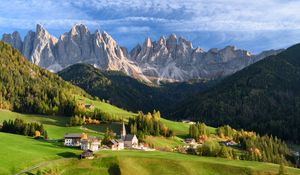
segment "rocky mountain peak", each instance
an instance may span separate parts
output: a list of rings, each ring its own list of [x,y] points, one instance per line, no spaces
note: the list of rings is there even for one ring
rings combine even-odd
[[[164,36],[161,36],[158,42],[158,43],[160,46],[165,45],[166,45],[166,40]]]
[[[173,51],[176,47],[177,43],[177,36],[175,34],[171,34],[168,38],[166,42],[166,45],[169,51]]]
[[[4,34],[2,40],[9,43],[23,53],[29,60],[38,65],[52,71],[58,71],[70,65],[81,62],[91,64],[100,69],[122,71],[126,74],[147,82],[154,81],[186,81],[192,79],[212,79],[229,75],[245,67],[270,55],[279,53],[281,51],[270,51],[255,55],[251,55],[248,51],[236,49],[234,46],[228,46],[221,50],[215,49],[211,49],[207,52],[200,48],[193,48],[192,43],[186,39],[182,37],[177,38],[176,34],[172,34],[166,38],[163,36],[154,42],[151,38],[147,37],[142,45],[139,44],[131,50],[129,55],[126,48],[120,46],[108,33],[97,30],[92,34],[85,25],[79,24],[74,25],[70,31],[65,33],[59,37],[59,41],[49,33],[42,25],[38,24],[35,32],[29,30],[23,42],[18,31],[11,34]]]
[[[148,37],[145,39],[144,46],[145,47],[150,48],[154,45],[152,45],[152,41],[150,37]]]
[[[87,27],[88,26],[86,26],[82,24],[75,24],[72,28],[69,33],[73,36],[78,35],[84,35],[89,33],[89,31]]]
[[[16,31],[11,34],[3,34],[2,39],[4,41],[11,44],[13,47],[19,49],[17,50],[22,50],[22,47],[23,43],[21,38],[19,32]]]

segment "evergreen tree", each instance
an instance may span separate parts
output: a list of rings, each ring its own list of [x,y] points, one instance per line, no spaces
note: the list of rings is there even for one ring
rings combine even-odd
[[[278,175],[288,175],[287,171],[283,163],[281,163],[279,167]]]

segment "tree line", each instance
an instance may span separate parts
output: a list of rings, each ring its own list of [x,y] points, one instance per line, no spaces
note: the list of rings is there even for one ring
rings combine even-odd
[[[48,134],[46,130],[44,128],[43,124],[40,124],[35,122],[27,123],[25,122],[21,119],[16,118],[15,120],[4,120],[2,124],[1,132],[4,132],[16,134],[28,136],[38,136],[38,137],[42,135],[46,139],[48,139]]]
[[[275,137],[266,135],[262,136],[259,135],[254,132],[252,132],[241,130],[236,130],[227,125],[216,128],[216,133],[220,138],[229,140],[237,143],[236,147],[241,150],[242,150],[241,154],[237,154],[237,149],[234,149],[231,147],[223,145],[216,141],[211,140],[205,141],[202,145],[198,146],[196,150],[187,150],[188,153],[204,156],[221,157],[233,159],[249,160],[256,161],[269,162],[278,164],[282,163],[287,165],[295,162],[295,157],[294,157],[284,141]],[[203,136],[209,136],[209,131],[207,126],[203,123],[198,123],[190,125],[189,132],[189,136],[197,140],[198,141],[204,138]]]
[[[136,117],[132,118],[130,118],[128,122],[128,126],[130,127],[130,132],[131,134],[135,134],[141,139],[143,139],[146,135],[161,136],[167,137],[171,137],[175,135],[173,131],[164,125],[160,120],[160,112],[154,110],[153,113],[148,112],[146,115],[142,112],[140,111]]]

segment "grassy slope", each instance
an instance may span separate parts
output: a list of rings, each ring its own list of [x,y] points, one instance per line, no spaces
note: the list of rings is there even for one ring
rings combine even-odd
[[[56,167],[60,170],[62,174],[94,174],[96,173],[107,174],[111,171],[115,171],[115,167],[111,167],[112,162],[116,162],[120,167],[120,171],[124,174],[134,174],[135,172],[143,172],[143,174],[156,174],[159,172],[166,174],[171,174],[175,173],[180,174],[244,174],[249,171],[244,168],[252,168],[255,170],[277,172],[277,165],[256,162],[240,161],[231,161],[223,159],[202,157],[178,154],[173,153],[155,152],[122,151],[120,152],[102,151],[100,154],[101,159],[90,161],[80,161],[73,159],[69,160],[58,160],[59,164],[51,163],[46,166]],[[49,143],[35,140],[28,137],[4,133],[0,133],[0,156],[6,159],[0,159],[0,165],[5,165],[0,168],[0,174],[11,174],[45,161],[62,158],[66,155],[72,155],[71,153],[78,153],[81,151],[59,146],[57,143]],[[21,118],[27,121],[37,121],[44,123],[45,127],[48,131],[50,137],[55,138],[61,138],[65,132],[82,132],[81,127],[63,127],[68,118],[60,117],[21,114],[0,110],[0,121],[7,119]],[[159,137],[149,137],[148,139],[153,143],[161,147],[168,146],[174,146],[182,143],[179,138],[171,139],[167,139]],[[183,134],[188,125],[176,122],[171,122],[163,119],[163,122],[171,128],[176,129]],[[108,125],[99,125],[97,126],[87,126],[90,132],[104,131]],[[119,124],[110,125],[116,132],[120,128]],[[290,169],[296,174],[300,172]],[[179,126],[185,126],[184,130]],[[67,170],[63,168],[68,167]]]
[[[106,124],[96,125],[90,125],[82,127],[77,126],[73,127],[65,127],[68,122],[68,118],[60,116],[48,116],[28,114],[22,114],[4,110],[0,110],[0,124],[5,120],[11,119],[12,121],[16,118],[20,118],[28,122],[39,122],[43,124],[48,133],[50,139],[62,139],[65,133],[79,133],[86,132],[92,135],[98,136],[102,137],[105,130],[108,128],[112,129],[115,133],[119,134],[121,126],[119,123]],[[147,143],[152,143],[155,147],[174,147],[177,145],[183,145],[182,139],[178,137],[172,138],[167,139],[162,137],[149,137],[146,139]],[[188,124],[161,119],[164,124],[174,130],[178,136],[186,136],[188,132]],[[107,105],[109,104],[103,103]],[[109,110],[109,108],[106,109]],[[117,109],[120,110],[122,109]]]
[[[220,158],[214,158],[194,156],[175,153],[159,152],[121,151],[117,152],[109,151],[102,151],[96,154],[99,156],[93,160],[64,160],[58,161],[41,168],[42,171],[51,169],[59,172],[64,175],[74,174],[76,171],[76,174],[113,174],[113,172],[116,174],[121,173],[125,175],[144,174],[144,175],[151,174],[194,174],[217,175],[224,175],[228,174],[233,175],[240,175],[252,173],[253,174],[264,174],[275,175],[278,171],[278,165],[266,163],[244,161],[228,160]],[[291,168],[287,168],[290,175],[295,175],[300,173],[300,170]]]
[[[5,120],[19,118],[22,119],[27,122],[39,122],[43,124],[48,133],[50,139],[62,139],[65,133],[79,133],[86,132],[92,135],[96,135],[101,136],[106,129],[106,128],[110,128],[114,130],[114,131],[118,133],[121,126],[121,125],[116,123],[108,124],[94,125],[90,125],[82,127],[77,126],[71,127],[66,127],[67,122],[68,124],[68,119],[67,117],[55,116],[48,116],[29,114],[22,114],[9,111],[3,110],[0,109],[0,123],[1,123]]]
[[[49,160],[62,158],[65,156],[71,156],[75,153],[78,154],[79,150],[72,149],[59,146],[55,143],[51,143],[35,140],[29,137],[5,133],[0,133],[0,158],[1,156],[0,163],[0,174],[13,174],[18,172],[25,168],[27,168],[45,161]]]
[[[116,116],[117,117],[124,118],[125,120],[129,118],[130,117],[137,115],[135,114],[127,111],[117,107],[101,101],[91,100],[91,99],[79,96],[76,96],[76,100],[77,102],[87,104],[91,104],[95,106],[95,108],[98,108],[105,112],[107,112],[111,114]]]

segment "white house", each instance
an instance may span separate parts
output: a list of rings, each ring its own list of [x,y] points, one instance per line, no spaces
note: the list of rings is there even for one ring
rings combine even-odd
[[[196,142],[194,138],[187,138],[183,141],[185,141],[185,143],[190,144],[196,144]]]
[[[74,133],[70,133],[72,134],[65,134],[64,137],[64,145],[67,146],[80,146],[81,142],[82,134]]]
[[[114,139],[110,140],[110,141],[108,145],[112,150],[120,150],[124,149],[124,141],[122,139],[116,140],[118,139]]]
[[[99,150],[99,146],[101,142],[100,139],[99,139],[95,137],[88,137],[88,139],[85,139],[81,140],[81,149],[84,150],[98,151]]]

